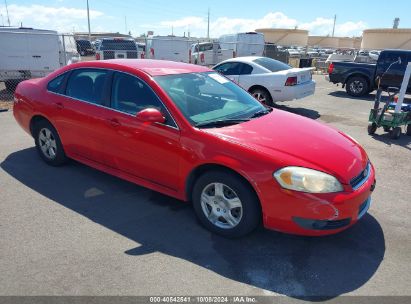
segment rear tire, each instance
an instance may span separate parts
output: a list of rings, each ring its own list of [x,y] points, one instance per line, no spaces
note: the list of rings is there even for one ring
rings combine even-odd
[[[406,135],[411,136],[411,125],[410,123],[407,127]]]
[[[395,127],[397,128],[393,128],[390,133],[390,137],[393,139],[398,139],[400,137],[401,133],[401,127]]]
[[[238,176],[232,173],[223,171],[210,171],[199,177],[194,186],[192,196],[193,206],[196,214],[201,224],[209,230],[224,237],[235,238],[243,236],[254,230],[259,224],[261,220],[261,209],[259,200],[249,184]]]
[[[367,131],[368,129],[368,134],[371,135],[375,134],[376,130],[377,130],[377,126],[376,123],[372,122],[374,123],[369,123],[368,126]]]
[[[364,77],[358,76],[353,76],[348,79],[346,83],[346,91],[350,96],[359,97],[367,95],[369,92],[369,86],[367,81]]]
[[[263,104],[267,106],[274,107],[275,105],[270,94],[266,89],[260,88],[255,88],[257,89],[252,89],[250,92],[253,97],[258,101]]]
[[[35,141],[36,148],[40,156],[48,165],[55,166],[60,166],[66,163],[68,159],[65,154],[61,141],[58,134],[56,130],[48,121],[42,120],[35,124],[33,133]]]
[[[15,90],[17,86],[17,85],[22,81],[17,79],[15,80],[8,80],[4,81],[6,89],[9,92],[14,93]]]

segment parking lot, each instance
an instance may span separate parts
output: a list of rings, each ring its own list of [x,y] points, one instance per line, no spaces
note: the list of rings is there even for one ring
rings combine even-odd
[[[343,294],[372,296],[411,295],[411,235],[410,209],[411,197],[411,137],[403,134],[399,140],[393,140],[379,128],[375,136],[369,136],[366,129],[369,111],[373,104],[373,94],[364,99],[355,99],[347,96],[344,90],[326,82],[323,75],[314,75],[317,85],[315,95],[301,100],[282,103],[280,109],[308,117],[333,126],[349,134],[364,146],[377,171],[377,185],[369,213],[354,227],[337,235],[318,238],[292,236],[260,229],[245,238],[230,240],[212,234],[200,226],[190,205],[156,193],[74,162],[59,168],[47,166],[36,154],[33,141],[14,121],[11,110],[0,113],[0,125],[2,133],[0,140],[0,295],[283,295],[297,299],[315,296],[331,299]],[[286,132],[287,126],[279,126]]]

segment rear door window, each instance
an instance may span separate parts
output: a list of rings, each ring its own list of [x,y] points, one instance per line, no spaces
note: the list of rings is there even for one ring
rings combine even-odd
[[[65,81],[64,81],[67,75],[67,73],[65,73],[63,74],[58,76],[49,82],[47,86],[47,90],[51,92],[58,93],[63,93],[64,85]]]
[[[242,64],[237,62],[227,62],[216,67],[215,70],[223,74],[224,75],[240,75]]]
[[[241,63],[241,75],[248,75],[252,73],[253,69],[253,67],[251,65],[243,63]]]
[[[88,102],[99,105],[108,105],[108,93],[107,95],[109,84],[109,71],[102,69],[77,69],[72,72],[68,80],[66,90],[66,95],[72,98]]]
[[[254,60],[252,60],[256,63],[272,72],[277,72],[287,70],[292,68],[288,65],[282,62],[269,58],[265,57],[261,57]]]

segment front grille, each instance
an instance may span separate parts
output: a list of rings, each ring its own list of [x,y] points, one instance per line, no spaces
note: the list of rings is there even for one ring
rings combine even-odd
[[[138,54],[137,51],[127,51],[127,58],[138,58]]]
[[[371,166],[370,162],[368,162],[364,170],[360,172],[360,174],[352,179],[351,178],[350,185],[351,185],[353,189],[358,189],[361,185],[365,183],[369,176],[370,172]]]
[[[115,58],[114,53],[114,51],[103,51],[103,55],[105,60],[108,59],[113,59]]]
[[[300,226],[306,229],[317,230],[330,230],[342,228],[349,225],[351,221],[351,218],[347,218],[339,220],[315,220],[296,217],[293,218],[293,219],[295,223],[296,223]]]

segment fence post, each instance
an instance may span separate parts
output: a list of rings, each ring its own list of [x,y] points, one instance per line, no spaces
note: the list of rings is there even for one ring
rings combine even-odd
[[[67,64],[67,62],[66,53],[67,55],[66,51],[65,40],[65,36],[66,35],[62,34],[63,49],[64,63],[65,67]]]

